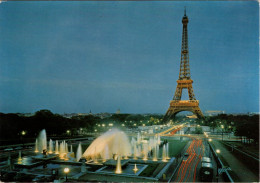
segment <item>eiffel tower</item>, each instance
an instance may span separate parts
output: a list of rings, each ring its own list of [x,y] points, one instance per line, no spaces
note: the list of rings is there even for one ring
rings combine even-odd
[[[193,113],[199,118],[204,118],[204,117],[199,107],[199,101],[197,100],[196,99],[194,94],[192,85],[193,81],[191,78],[190,73],[189,59],[188,40],[188,32],[187,28],[188,22],[188,18],[186,15],[186,9],[185,9],[183,18],[182,19],[183,28],[182,37],[181,59],[180,67],[179,78],[177,81],[177,85],[173,100],[170,101],[170,106],[167,111],[164,117],[164,121],[168,121],[170,119],[174,118],[176,114],[182,111],[189,111]],[[188,90],[189,100],[181,100],[182,95],[182,91],[183,89],[187,89]]]

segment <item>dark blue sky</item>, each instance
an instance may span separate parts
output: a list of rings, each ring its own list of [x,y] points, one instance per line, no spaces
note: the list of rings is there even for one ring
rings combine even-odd
[[[31,2],[5,2],[0,4],[0,111],[5,113],[10,112],[34,112],[41,109],[49,109],[54,113],[75,112],[87,112],[91,109],[93,113],[102,112],[115,112],[119,107],[122,113],[165,113],[174,94],[179,73],[182,26],[181,21],[185,5],[189,19],[188,29],[191,76],[194,81],[193,86],[196,98],[200,101],[201,111],[212,110],[223,110],[228,113],[253,112],[259,111],[259,32],[259,6],[257,2],[243,1],[231,2],[198,2],[160,1],[142,2],[132,1],[118,2],[114,1],[108,2],[83,1],[73,2]]]

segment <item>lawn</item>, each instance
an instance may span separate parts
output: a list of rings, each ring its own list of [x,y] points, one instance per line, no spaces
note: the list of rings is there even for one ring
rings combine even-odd
[[[163,141],[164,139],[168,141],[169,145],[169,156],[171,157],[175,157],[179,154],[180,154],[183,149],[189,141],[187,140],[175,140],[174,138],[174,140],[168,137],[169,138],[162,138]]]

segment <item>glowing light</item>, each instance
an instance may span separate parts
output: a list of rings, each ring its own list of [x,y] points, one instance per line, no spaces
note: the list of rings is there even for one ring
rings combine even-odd
[[[70,170],[69,168],[64,168],[64,173],[68,174]]]
[[[119,155],[117,158],[116,172],[115,170],[116,175],[117,174],[121,174],[122,172],[121,163],[121,159]]]
[[[211,140],[213,139],[209,139],[209,142],[213,141]]]
[[[216,153],[218,153],[219,155],[220,151],[219,148],[218,150],[217,148]]]
[[[24,135],[27,133],[24,131],[23,130],[21,134]]]
[[[137,165],[135,163],[135,166],[133,170],[135,173],[138,171]]]

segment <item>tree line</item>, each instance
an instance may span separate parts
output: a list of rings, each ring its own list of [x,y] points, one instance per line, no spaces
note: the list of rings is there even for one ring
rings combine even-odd
[[[259,144],[259,115],[242,115],[222,114],[218,114],[220,115],[205,118],[205,120],[201,120],[197,123],[201,123],[199,124],[204,125],[210,126],[213,130],[217,129],[221,129],[223,126],[223,131],[226,132],[233,132],[237,136],[243,137],[247,140],[252,139],[254,140],[254,143]]]
[[[80,128],[84,128],[85,131],[89,132],[93,132],[97,127],[97,125],[104,124],[108,127],[108,123],[113,122],[114,126],[122,127],[121,124],[125,124],[124,127],[133,127],[133,123],[137,126],[141,125],[141,121],[153,123],[153,120],[160,121],[157,119],[162,118],[162,115],[155,115],[125,114],[114,114],[109,117],[102,119],[100,117],[93,115],[79,116],[75,116],[70,118],[66,118],[58,114],[54,114],[49,110],[41,110],[36,112],[33,116],[27,117],[16,114],[10,113],[8,114],[0,113],[0,139],[14,139],[21,138],[22,134],[22,130],[26,132],[25,138],[32,137],[36,137],[41,130],[44,129],[47,131],[48,136],[73,135],[77,135]],[[103,128],[103,131],[107,130],[107,128]],[[69,130],[69,134],[65,133]],[[101,132],[102,128],[98,131]]]

